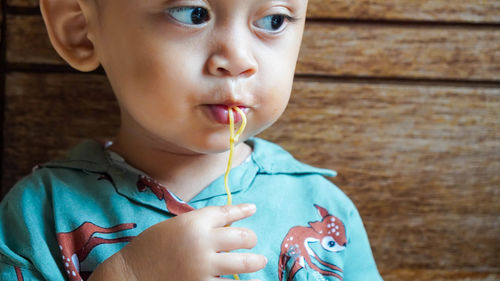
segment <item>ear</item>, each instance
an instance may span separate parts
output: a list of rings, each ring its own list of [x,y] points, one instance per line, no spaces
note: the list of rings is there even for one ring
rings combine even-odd
[[[321,217],[324,218],[328,216],[329,216],[329,212],[324,208],[318,205],[314,204],[314,205],[317,209]]]
[[[88,21],[80,4],[83,1],[75,0],[40,0],[40,7],[50,40],[54,48],[60,56],[74,68],[78,70],[86,72],[95,70],[100,65],[93,42],[89,39],[88,28]]]

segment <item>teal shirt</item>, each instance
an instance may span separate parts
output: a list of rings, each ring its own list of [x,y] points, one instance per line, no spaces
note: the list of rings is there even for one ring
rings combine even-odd
[[[0,280],[85,280],[100,263],[118,251],[143,231],[153,225],[179,214],[208,206],[227,204],[222,175],[189,202],[184,202],[148,176],[122,165],[98,142],[87,140],[71,150],[66,160],[46,163],[37,167],[31,174],[20,181],[7,195],[0,204]],[[382,280],[376,266],[362,221],[357,210],[349,198],[324,176],[334,177],[336,173],[330,170],[320,169],[299,162],[279,146],[255,137],[246,142],[254,149],[249,159],[231,171],[229,179],[234,204],[253,203],[257,205],[257,213],[252,217],[236,222],[232,226],[249,228],[257,233],[258,245],[253,250],[243,250],[265,255],[269,262],[263,270],[250,274],[241,274],[240,279],[281,280],[316,280],[373,281]]]

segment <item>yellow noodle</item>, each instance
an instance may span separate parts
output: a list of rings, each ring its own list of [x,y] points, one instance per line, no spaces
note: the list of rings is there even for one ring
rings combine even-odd
[[[237,106],[229,108],[228,113],[229,117],[230,137],[230,151],[227,168],[225,173],[224,180],[225,188],[227,195],[227,205],[232,205],[232,197],[229,186],[228,181],[229,173],[231,169],[232,165],[232,161],[234,150],[234,142],[237,142],[241,134],[246,126],[247,120],[245,115],[243,111],[239,108]],[[235,135],[234,130],[234,116],[233,109],[237,111],[240,115],[242,119],[241,125]]]
[[[231,169],[232,165],[232,161],[234,149],[234,142],[237,142],[241,134],[245,128],[247,121],[246,116],[242,110],[236,106],[235,106],[228,109],[229,122],[230,132],[230,150],[227,168],[225,173],[224,180],[225,190],[227,194],[227,205],[232,205],[232,195],[229,186],[228,181],[229,173]],[[242,121],[240,127],[236,133],[236,135],[234,131],[234,115],[233,110],[236,110],[241,117]],[[239,276],[235,273],[232,277],[236,280],[240,280]]]

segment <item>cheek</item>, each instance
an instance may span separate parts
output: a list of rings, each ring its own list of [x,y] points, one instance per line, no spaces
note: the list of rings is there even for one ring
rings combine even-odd
[[[262,124],[262,130],[272,125],[283,113],[288,103],[290,95],[291,88],[286,85],[274,85],[268,92],[267,90],[265,97],[262,101],[260,111],[258,115],[258,122]]]
[[[259,83],[262,88],[259,92],[261,93],[259,102],[261,109],[261,114],[259,114],[259,121],[263,122],[267,127],[273,124],[283,113],[288,103],[290,96],[293,84],[295,61],[296,57],[294,53],[284,52],[286,53],[275,54],[272,56],[266,56],[262,62],[265,66],[262,70],[261,76],[265,78]]]
[[[286,85],[282,85],[282,87],[278,87],[274,88],[275,94],[271,95],[272,96],[272,100],[270,102],[271,105],[273,105],[271,109],[271,113],[276,119],[280,117],[283,113],[288,103],[290,97],[291,89],[291,83],[290,86]]]
[[[106,39],[113,48],[106,48],[106,54],[105,58],[109,58],[104,66],[107,72],[112,79],[126,85],[126,89],[131,89],[144,95],[157,91],[163,91],[174,88],[175,85],[179,85],[188,78],[189,68],[195,63],[191,61],[191,57],[184,55],[186,50],[174,44],[167,44],[164,38],[159,39],[154,33],[145,31],[138,28],[132,28],[128,31],[115,35],[111,38]],[[115,85],[124,88],[124,85]],[[135,38],[131,43],[130,38]]]
[[[147,104],[149,100],[152,104],[147,105],[158,109],[159,106],[168,106],[175,109],[182,104],[182,99],[187,98],[186,92],[190,92],[193,87],[189,85],[191,80],[187,76],[189,63],[180,63],[179,59],[172,56],[168,56],[165,52],[161,51],[156,48],[146,48],[141,49],[131,50],[126,57],[115,71],[119,77],[114,81],[119,81],[121,85],[116,85],[117,90],[116,93],[129,101],[128,103],[133,103],[135,102]]]

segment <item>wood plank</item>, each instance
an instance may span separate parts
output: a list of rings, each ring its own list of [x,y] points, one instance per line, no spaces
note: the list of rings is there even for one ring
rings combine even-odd
[[[496,0],[480,0],[454,1],[452,6],[448,0],[309,0],[308,18],[345,19],[380,20],[415,21],[439,21],[452,22],[475,23],[500,23],[500,2]],[[19,7],[38,7],[38,0],[7,0],[8,5]]]
[[[436,270],[414,269],[399,269],[395,270],[391,270],[383,271],[382,274],[385,281],[496,281],[500,280],[500,273],[496,272],[488,273],[475,272],[457,271]]]
[[[453,5],[450,5],[450,1],[444,0],[310,0],[308,16],[312,18],[339,19],[343,19],[397,21],[459,22],[466,23],[500,23],[500,2],[496,0],[481,0],[453,1]]]
[[[499,194],[500,176],[500,89],[400,84],[362,84],[314,81],[299,79],[294,86],[294,92],[289,107],[281,119],[261,136],[279,143],[307,163],[337,170],[340,176],[333,179],[356,203],[364,220],[379,268],[394,278],[387,280],[453,280],[452,276],[466,280],[489,280],[491,273],[500,272],[500,198]],[[33,74],[9,73],[7,77],[3,186],[5,190],[21,175],[29,172],[33,164],[62,155],[64,151],[84,137],[105,138],[112,136],[118,124],[118,109],[112,97],[111,89],[103,76],[75,74]],[[434,270],[435,279],[411,279],[412,273],[393,273],[397,269],[420,269]],[[462,273],[438,274],[441,270],[482,273],[475,279],[467,279]]]
[[[6,84],[3,161],[2,194],[23,175],[29,173],[34,165],[45,162],[49,160],[63,157],[68,147],[72,147],[86,137],[95,138],[103,138],[111,136],[116,132],[119,121],[119,111],[110,87],[102,76],[65,74],[51,75],[42,75],[11,73],[6,76]]]
[[[368,200],[374,201],[378,200],[376,191],[364,195],[367,199],[359,200],[360,195],[351,197],[358,206],[363,217],[365,226],[368,233],[376,261],[381,270],[406,268],[413,269],[456,270],[471,272],[499,272],[498,264],[499,238],[499,231],[500,221],[497,215],[480,215],[473,213],[465,215],[436,213],[428,214],[415,212],[411,209],[405,210],[404,205],[406,200],[398,199],[395,208],[402,210],[401,215],[392,215],[387,219],[379,212],[367,214],[367,209],[363,203]],[[470,200],[469,204],[480,204],[480,202],[474,202]],[[433,187],[427,185],[424,189],[428,190]],[[360,193],[361,190],[350,191]],[[433,200],[441,200],[438,196]],[[393,206],[386,206],[387,210]],[[423,201],[424,205],[430,202]]]
[[[304,40],[296,72],[303,74],[342,75],[352,76],[389,77],[419,79],[484,80],[498,81],[500,73],[500,29],[482,28],[438,27],[400,26],[353,24],[334,24],[312,23],[305,29]]]
[[[7,5],[17,7],[28,7],[32,8],[39,7],[39,0],[8,0],[6,1]]]
[[[447,26],[433,27],[378,25],[352,24],[332,24],[312,23],[307,26],[297,69],[299,74],[369,77],[390,77],[414,79],[443,79],[477,81],[475,80],[500,81],[500,29],[479,27],[467,29]],[[51,47],[40,16],[8,16],[7,36],[9,44],[7,52],[8,63],[41,63],[59,65],[65,64]],[[28,39],[31,44],[26,44]]]
[[[7,21],[6,39],[9,43],[7,46],[7,63],[28,63],[51,64],[61,65],[66,64],[58,55],[56,51],[52,47],[41,16],[17,16],[7,15],[6,19]]]

